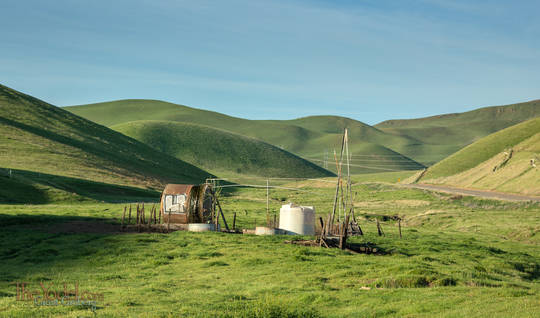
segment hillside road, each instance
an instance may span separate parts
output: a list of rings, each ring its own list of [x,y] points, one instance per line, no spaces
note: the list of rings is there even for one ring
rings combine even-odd
[[[491,199],[494,199],[510,201],[531,201],[540,202],[540,197],[536,196],[531,196],[514,194],[497,192],[484,190],[468,189],[457,188],[446,186],[441,185],[423,184],[405,184],[404,187],[421,189],[435,191],[464,195],[475,196]]]

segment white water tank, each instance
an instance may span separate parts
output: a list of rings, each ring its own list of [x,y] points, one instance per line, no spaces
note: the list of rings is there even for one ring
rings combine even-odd
[[[315,211],[314,207],[310,206],[299,206],[290,203],[282,206],[280,210],[279,228],[285,232],[285,234],[296,235],[315,235],[315,228],[314,224],[315,218]]]

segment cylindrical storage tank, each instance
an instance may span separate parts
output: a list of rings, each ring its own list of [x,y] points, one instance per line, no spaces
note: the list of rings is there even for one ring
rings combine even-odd
[[[215,226],[214,224],[200,223],[192,223],[188,224],[188,231],[195,232],[200,232],[213,231],[215,230]]]
[[[314,224],[315,216],[315,211],[314,207],[310,206],[298,206],[291,203],[281,207],[280,211],[279,228],[285,232],[285,234],[296,235],[315,235],[315,228]]]

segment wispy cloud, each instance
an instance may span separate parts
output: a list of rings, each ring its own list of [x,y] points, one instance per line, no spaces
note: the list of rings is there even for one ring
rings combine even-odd
[[[339,104],[339,110],[351,114],[367,105],[378,108],[385,116],[408,107],[420,114],[433,114],[451,107],[470,107],[476,103],[483,105],[523,100],[537,94],[540,81],[540,44],[537,40],[540,22],[530,17],[536,4],[531,1],[522,5],[527,12],[503,1],[486,1],[478,2],[434,0],[392,1],[269,1],[255,0],[207,1],[159,1],[137,0],[106,3],[99,1],[83,4],[60,0],[40,3],[12,2],[9,14],[2,10],[6,3],[0,4],[0,35],[4,39],[0,56],[0,81],[6,81],[59,104],[78,103],[117,98],[148,97],[230,110],[251,117],[263,116],[258,110],[276,105],[288,105],[279,116],[295,117],[315,109],[330,109]],[[373,117],[369,122],[385,119]]]

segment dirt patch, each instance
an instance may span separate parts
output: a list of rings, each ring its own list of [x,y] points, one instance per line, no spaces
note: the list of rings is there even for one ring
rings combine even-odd
[[[381,208],[389,206],[387,202],[377,201],[363,201],[359,202],[354,202],[354,207],[365,208]]]
[[[97,221],[70,221],[68,222],[52,224],[35,228],[33,229],[42,230],[49,233],[85,233],[108,234],[146,233],[164,233],[182,230],[187,230],[187,225],[183,224],[170,224],[168,227],[167,224],[153,224],[149,225],[147,224],[139,226],[133,224],[127,225],[123,227],[119,224],[114,224]]]
[[[257,202],[266,202],[266,198],[258,198],[250,196],[237,195],[236,194],[235,199],[239,200],[243,200]]]
[[[420,200],[407,200],[402,200],[379,201],[369,201],[355,202],[353,206],[361,208],[363,207],[366,208],[381,208],[391,206],[398,206],[415,207],[426,206],[430,204],[430,201]]]
[[[412,184],[403,186],[411,188],[416,188],[433,191],[437,191],[461,195],[476,196],[485,198],[489,199],[493,199],[511,201],[531,201],[540,202],[540,197],[536,196],[530,196],[498,192],[485,190],[456,188],[447,186],[427,184]]]
[[[92,221],[71,221],[67,222],[54,224],[49,225],[46,229],[47,232],[52,233],[108,233],[122,233],[121,225],[102,222]]]
[[[411,207],[416,207],[429,205],[430,203],[429,201],[421,200],[416,200],[410,199],[412,200],[407,200],[403,199],[405,200],[399,200],[389,201],[398,205],[403,205]]]
[[[427,211],[408,217],[406,217],[404,221],[404,225],[411,226],[419,225],[425,217],[432,215],[447,213],[449,211],[439,210],[427,210]]]
[[[416,215],[412,217],[419,217],[428,215],[444,213],[447,211],[441,210],[428,210],[424,212]]]
[[[337,185],[335,181],[330,182],[326,181],[314,181],[310,180],[308,181],[301,181],[297,183],[291,183],[287,185],[289,186],[293,186],[297,188],[303,188],[307,187],[316,188],[333,188]]]

